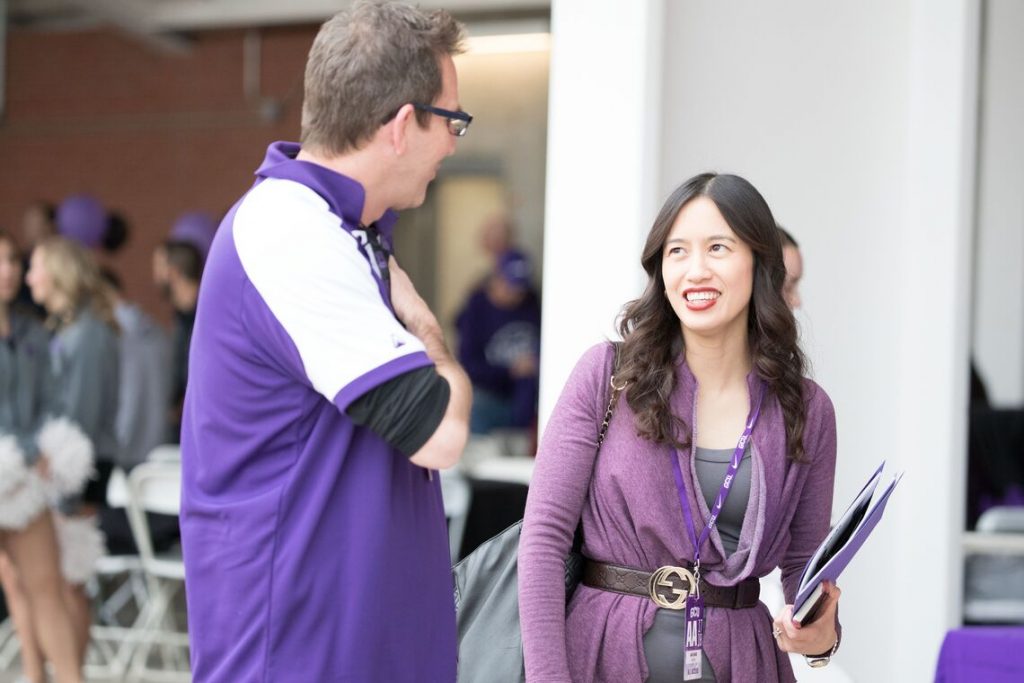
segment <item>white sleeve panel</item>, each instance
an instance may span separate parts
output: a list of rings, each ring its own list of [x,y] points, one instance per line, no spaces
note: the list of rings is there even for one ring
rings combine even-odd
[[[384,371],[376,382],[372,373],[385,366],[393,368],[428,365],[423,344],[400,324],[383,300],[377,284],[355,238],[341,227],[341,219],[330,211],[326,202],[309,188],[289,180],[267,179],[251,190],[238,208],[233,224],[234,243],[245,274],[297,348],[308,379],[317,392],[333,402],[339,394],[350,394],[358,388],[358,394],[400,373]],[[346,403],[358,396],[348,396]]]

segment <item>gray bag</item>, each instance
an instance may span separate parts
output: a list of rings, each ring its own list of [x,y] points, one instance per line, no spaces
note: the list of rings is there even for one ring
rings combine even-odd
[[[525,678],[518,606],[517,567],[518,546],[522,525],[521,520],[484,543],[453,567],[455,599],[457,615],[459,660],[457,680],[461,683],[523,683]],[[582,528],[578,525],[572,549],[566,560],[565,578],[566,602],[570,599],[581,578],[583,559],[580,551],[582,546]],[[622,388],[614,386],[614,373],[609,381],[610,391],[608,406],[598,435],[597,450],[599,454],[612,414],[614,405]],[[619,348],[616,343],[616,361]]]

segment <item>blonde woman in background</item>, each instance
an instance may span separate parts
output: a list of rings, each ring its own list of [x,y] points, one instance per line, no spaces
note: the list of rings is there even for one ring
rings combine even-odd
[[[32,255],[26,279],[34,300],[45,308],[48,316],[47,323],[54,335],[50,345],[50,361],[54,379],[53,410],[77,424],[89,439],[95,456],[96,471],[81,496],[68,497],[61,502],[58,523],[63,572],[69,585],[69,601],[75,622],[82,660],[88,643],[91,612],[83,586],[91,575],[96,559],[104,553],[104,542],[97,526],[97,509],[104,505],[107,485],[118,451],[115,424],[118,406],[119,364],[118,327],[114,316],[112,294],[100,277],[98,267],[90,255],[74,243],[62,237],[51,237],[39,244]]]

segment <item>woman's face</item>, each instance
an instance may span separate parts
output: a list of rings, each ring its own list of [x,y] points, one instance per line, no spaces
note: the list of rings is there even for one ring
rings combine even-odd
[[[16,297],[21,285],[22,269],[20,258],[12,243],[5,239],[0,241],[0,302],[7,304],[11,303]]]
[[[23,217],[22,230],[23,244],[28,245],[25,249],[30,249],[55,233],[54,225],[41,205],[35,204],[27,208]]]
[[[792,245],[785,245],[782,250],[786,273],[783,289],[783,296],[790,308],[795,310],[801,307],[802,302],[799,291],[799,286],[803,273],[803,265],[801,253],[798,248]]]
[[[52,278],[44,259],[44,247],[38,247],[33,251],[30,261],[29,269],[26,278],[33,300],[46,308],[49,313],[57,312],[53,309],[55,291]]]
[[[752,294],[754,257],[751,249],[735,234],[711,199],[701,196],[689,202],[680,210],[669,234],[663,251],[662,272],[668,299],[684,330],[703,335],[719,334],[745,328]]]

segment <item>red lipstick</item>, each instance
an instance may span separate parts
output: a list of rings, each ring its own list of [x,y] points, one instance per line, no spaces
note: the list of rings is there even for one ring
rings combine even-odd
[[[687,309],[696,312],[708,310],[716,304],[721,293],[715,288],[690,288],[683,291],[682,296]],[[710,295],[691,300],[689,296],[701,294]]]

